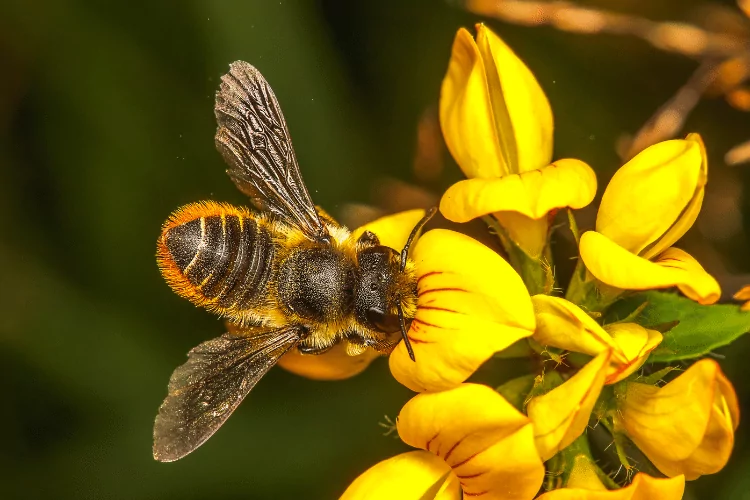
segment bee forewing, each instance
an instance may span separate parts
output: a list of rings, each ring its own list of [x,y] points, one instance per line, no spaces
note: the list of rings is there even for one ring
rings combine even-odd
[[[271,88],[258,70],[245,61],[236,61],[230,65],[230,72],[224,76],[216,96],[215,113],[219,127],[215,137],[216,146],[229,166],[228,173],[239,189],[251,197],[258,206],[295,225],[311,239],[325,241],[329,234],[320,220],[301,176],[289,133],[279,104]]]

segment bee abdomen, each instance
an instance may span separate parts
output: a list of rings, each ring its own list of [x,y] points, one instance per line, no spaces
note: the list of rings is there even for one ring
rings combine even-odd
[[[221,213],[193,218],[165,229],[162,240],[169,257],[186,283],[174,280],[176,290],[201,305],[208,303],[223,309],[229,308],[240,309],[250,307],[267,294],[267,286],[273,266],[274,247],[271,235],[266,227],[255,220],[240,213]],[[166,275],[172,266],[162,266]]]

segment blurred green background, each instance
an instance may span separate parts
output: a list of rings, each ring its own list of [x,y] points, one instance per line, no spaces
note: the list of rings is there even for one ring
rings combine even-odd
[[[227,176],[214,144],[213,94],[230,61],[242,58],[257,66],[271,83],[284,110],[304,176],[315,201],[336,215],[346,203],[372,203],[375,182],[388,176],[412,183],[418,120],[435,103],[456,30],[483,19],[442,1],[160,1],[104,2],[93,0],[41,1],[4,0],[0,6],[0,308],[0,498],[336,498],[356,475],[377,461],[407,449],[397,440],[381,436],[383,415],[395,416],[411,393],[393,380],[383,360],[352,380],[330,383],[309,381],[274,369],[226,424],[201,450],[174,464],[155,463],[151,455],[151,426],[171,373],[192,346],[223,333],[223,323],[173,294],[158,274],[153,254],[161,222],[178,206],[204,198],[246,204]],[[610,35],[582,36],[545,28],[523,28],[485,19],[533,69],[553,105],[556,121],[556,157],[581,157],[598,171],[601,185],[621,163],[613,147],[620,134],[634,131],[689,77],[697,62],[656,50],[641,40]],[[718,99],[701,101],[684,130],[701,132],[708,146],[712,168],[705,208],[698,223],[681,243],[719,278],[728,296],[750,280],[748,256],[750,166],[727,168],[721,157],[731,147],[750,138],[750,117]],[[734,456],[723,472],[690,485],[687,498],[750,498],[750,434],[745,423],[739,428]],[[746,337],[722,351],[722,365],[735,384],[744,409],[750,408],[749,343]],[[683,19],[698,1],[658,1],[586,1],[659,19]],[[445,173],[426,187],[437,194],[460,175],[447,155]]]

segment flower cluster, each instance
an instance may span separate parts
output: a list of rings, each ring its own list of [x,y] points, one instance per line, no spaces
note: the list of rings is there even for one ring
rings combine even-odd
[[[733,340],[721,325],[750,316],[738,306],[714,306],[720,295],[719,285],[690,254],[673,246],[693,224],[701,208],[708,172],[705,146],[697,133],[651,146],[620,167],[603,192],[594,230],[579,234],[573,211],[591,204],[598,189],[595,172],[578,159],[552,159],[553,116],[547,98],[530,70],[496,34],[479,24],[476,38],[463,29],[458,32],[441,92],[440,121],[447,146],[467,178],[446,190],[439,207],[444,217],[458,223],[482,217],[499,237],[505,257],[467,236],[447,230],[432,230],[420,238],[413,250],[418,282],[418,309],[408,332],[417,360],[412,363],[402,343],[389,355],[392,376],[417,393],[402,409],[395,425],[402,441],[416,449],[381,462],[359,476],[344,493],[342,499],[381,498],[450,499],[481,497],[488,499],[681,499],[686,482],[719,471],[729,460],[740,412],[733,388],[715,361],[703,355]],[[550,242],[557,212],[565,211],[581,258],[563,294],[553,270]],[[358,373],[376,356],[369,352],[348,358],[343,351],[320,356],[315,367],[287,355],[281,365],[309,376],[338,379]],[[495,358],[488,366],[512,357],[527,357],[530,373],[497,381],[496,387],[466,382],[480,366]],[[368,228],[397,249],[421,211],[378,220]],[[685,370],[675,368],[670,361],[699,359]]]

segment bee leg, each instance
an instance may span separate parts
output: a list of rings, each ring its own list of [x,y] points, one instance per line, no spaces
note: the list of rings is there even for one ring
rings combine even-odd
[[[374,345],[374,340],[367,338],[362,337],[361,335],[354,331],[350,331],[343,334],[343,338],[350,343],[358,345],[361,345],[365,347],[369,347]]]
[[[303,354],[310,355],[319,355],[324,353],[330,350],[337,343],[334,343],[327,346],[319,347],[300,344],[297,347],[298,351]]]

